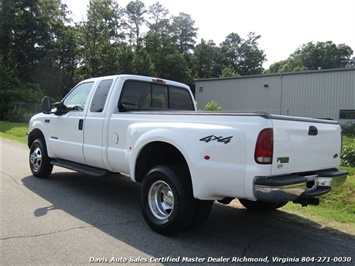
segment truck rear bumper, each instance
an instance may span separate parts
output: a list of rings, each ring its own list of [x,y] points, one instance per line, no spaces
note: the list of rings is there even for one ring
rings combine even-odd
[[[345,181],[348,174],[348,171],[333,169],[320,171],[307,175],[295,175],[261,178],[255,180],[255,195],[258,201],[271,202],[303,201],[301,200],[317,197],[326,194],[332,189],[334,189],[342,185]]]

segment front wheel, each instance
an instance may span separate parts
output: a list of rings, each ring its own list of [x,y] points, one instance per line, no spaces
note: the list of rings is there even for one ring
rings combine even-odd
[[[32,144],[30,149],[29,160],[30,167],[32,174],[36,177],[43,178],[47,177],[51,174],[53,167],[47,154],[47,150],[45,145],[42,139],[36,139]]]
[[[163,235],[174,233],[188,228],[194,221],[195,200],[192,194],[192,188],[190,178],[188,172],[183,170],[179,167],[171,166],[166,166],[160,165],[152,168],[144,178],[143,183],[141,197],[141,208],[144,219],[152,230]]]

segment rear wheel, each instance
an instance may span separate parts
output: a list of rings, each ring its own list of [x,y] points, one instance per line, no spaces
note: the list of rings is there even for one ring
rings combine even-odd
[[[143,183],[141,197],[141,208],[144,219],[153,231],[164,235],[174,233],[188,228],[193,222],[195,217],[194,213],[195,207],[195,200],[192,194],[192,186],[188,172],[176,166],[166,166],[160,165],[152,168],[144,178]]]
[[[280,202],[274,203],[258,201],[252,201],[244,199],[239,199],[240,203],[246,208],[251,211],[260,212],[265,211],[269,211],[274,210],[283,206],[287,204],[287,202]]]
[[[47,154],[47,150],[45,145],[42,139],[36,139],[32,144],[30,149],[29,160],[30,167],[32,174],[36,177],[43,178],[47,177],[51,174],[53,167],[54,166],[50,164],[50,160]]]

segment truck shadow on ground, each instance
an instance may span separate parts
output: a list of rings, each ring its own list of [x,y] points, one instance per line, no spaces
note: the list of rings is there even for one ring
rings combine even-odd
[[[355,239],[351,236],[338,232],[333,235],[316,223],[298,216],[280,211],[275,211],[272,215],[260,213],[251,213],[242,208],[236,208],[215,203],[210,216],[206,223],[202,227],[171,236],[162,236],[151,231],[141,215],[139,203],[141,186],[130,181],[126,176],[110,176],[98,178],[72,172],[53,173],[48,179],[41,179],[30,176],[25,177],[21,180],[27,188],[49,202],[48,206],[43,206],[33,210],[33,216],[42,217],[54,210],[61,210],[76,218],[129,245],[153,257],[198,257],[202,258],[239,257],[254,257],[276,256],[281,257],[328,256],[350,256],[350,251],[355,245]],[[288,223],[283,218],[291,215],[295,216],[293,220],[299,220],[300,224]]]

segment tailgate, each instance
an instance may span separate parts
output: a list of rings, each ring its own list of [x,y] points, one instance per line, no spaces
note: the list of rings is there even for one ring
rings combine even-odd
[[[274,139],[274,149],[272,169],[272,175],[318,170],[338,167],[340,163],[341,141],[341,129],[338,123],[334,121],[328,120],[301,118],[281,116],[272,116],[273,121]]]

